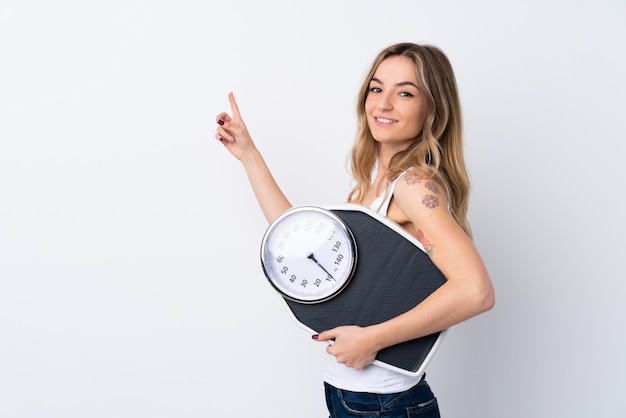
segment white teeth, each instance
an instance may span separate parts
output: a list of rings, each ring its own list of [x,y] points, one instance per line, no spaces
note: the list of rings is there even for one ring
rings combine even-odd
[[[395,121],[390,119],[380,118],[376,118],[376,120],[382,123],[394,123]]]

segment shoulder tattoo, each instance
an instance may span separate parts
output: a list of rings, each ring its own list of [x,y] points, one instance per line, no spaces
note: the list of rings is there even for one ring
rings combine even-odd
[[[404,180],[407,185],[413,185],[421,182],[423,176],[416,172],[407,172],[404,176]]]
[[[439,193],[439,189],[436,183],[430,180],[426,182],[424,186],[429,190],[434,193],[437,194]]]
[[[431,194],[426,194],[422,200],[422,204],[428,208],[433,209],[439,206],[439,199],[435,196]]]
[[[423,186],[434,194],[426,194],[422,200],[422,203],[427,207],[433,209],[439,206],[439,198],[434,195],[439,194],[439,188],[434,181],[428,180]]]
[[[436,195],[440,193],[439,187],[433,180],[428,180],[424,183],[424,187],[433,194],[425,194],[422,200],[422,204],[428,208],[433,209],[440,205],[439,199]],[[408,185],[413,185],[421,183],[424,177],[421,173],[414,171],[409,171],[404,176],[404,182]]]

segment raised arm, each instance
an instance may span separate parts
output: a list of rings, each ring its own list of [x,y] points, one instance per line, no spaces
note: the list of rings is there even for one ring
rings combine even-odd
[[[243,165],[258,202],[267,220],[271,222],[283,212],[292,206],[279,187],[259,151],[256,147],[245,125],[232,92],[228,94],[232,116],[225,112],[218,114],[216,118],[217,125],[217,132],[215,136],[235,158],[239,160]]]

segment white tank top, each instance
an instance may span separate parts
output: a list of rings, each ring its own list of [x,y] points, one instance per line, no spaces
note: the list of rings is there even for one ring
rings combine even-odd
[[[351,391],[376,393],[380,394],[402,392],[416,385],[420,380],[422,376],[410,376],[403,374],[372,364],[358,371],[352,368],[347,367],[337,362],[334,356],[329,355],[329,360],[323,374],[324,381],[338,388]],[[386,216],[396,183],[401,175],[389,184],[387,191],[378,196],[369,207],[381,215]]]

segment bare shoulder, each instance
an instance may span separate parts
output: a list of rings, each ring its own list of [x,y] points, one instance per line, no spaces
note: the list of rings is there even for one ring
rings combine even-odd
[[[405,213],[412,212],[434,211],[438,212],[442,210],[448,213],[448,201],[446,189],[444,185],[439,179],[424,171],[419,169],[411,169],[404,173],[398,180],[394,192],[394,197],[399,205]]]

